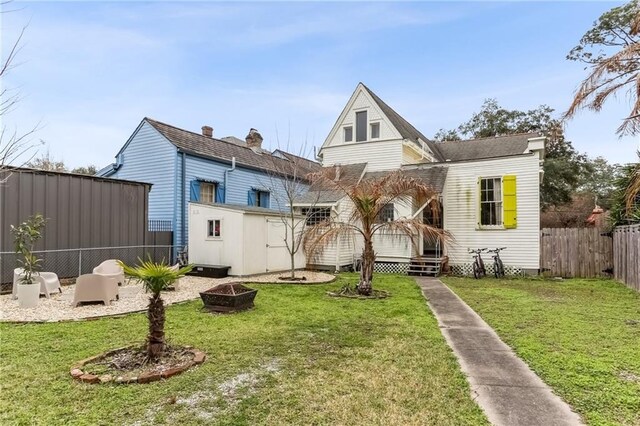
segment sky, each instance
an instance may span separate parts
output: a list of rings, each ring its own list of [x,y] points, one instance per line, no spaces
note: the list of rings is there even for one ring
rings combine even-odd
[[[496,98],[505,108],[528,110],[545,103],[560,113],[567,109],[577,85],[587,75],[582,64],[565,60],[568,52],[601,14],[622,2],[506,2],[296,3],[142,2],[16,2],[9,6],[17,11],[0,15],[2,58],[22,27],[28,24],[16,64],[1,84],[21,96],[21,101],[11,113],[2,117],[4,126],[22,132],[38,126],[33,140],[43,142],[39,149],[71,167],[108,164],[145,116],[199,133],[203,124],[214,127],[214,137],[234,136],[244,139],[250,128],[257,128],[265,139],[263,147],[310,153],[322,143],[360,80],[429,138],[441,128],[454,128],[469,118],[487,98]],[[629,109],[629,100],[623,96],[608,103],[601,113],[584,112],[567,124],[566,134],[577,150],[618,163],[634,161],[640,138],[619,138],[614,132]]]

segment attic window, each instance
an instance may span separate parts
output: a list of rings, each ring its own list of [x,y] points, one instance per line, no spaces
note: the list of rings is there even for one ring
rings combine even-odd
[[[370,127],[371,131],[371,139],[378,139],[380,136],[380,123],[371,123]]]
[[[357,111],[356,114],[356,142],[365,141],[367,140],[367,111]]]
[[[349,126],[344,128],[344,141],[347,142],[351,142],[353,139],[353,127],[351,126]]]

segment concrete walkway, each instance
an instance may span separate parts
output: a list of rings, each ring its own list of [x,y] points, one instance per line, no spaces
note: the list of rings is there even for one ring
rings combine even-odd
[[[492,424],[502,426],[583,425],[580,419],[561,398],[552,393],[551,389],[521,360],[514,353],[478,315],[438,279],[419,277],[417,281],[439,323],[441,330],[449,345],[453,350],[469,382],[473,396]]]

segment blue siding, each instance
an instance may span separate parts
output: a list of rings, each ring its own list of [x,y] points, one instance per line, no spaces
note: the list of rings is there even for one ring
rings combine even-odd
[[[176,148],[147,123],[143,122],[141,126],[122,151],[122,165],[111,177],[121,179],[153,183],[149,196],[149,219],[173,220],[174,210],[174,189]]]
[[[123,148],[120,154],[121,167],[109,177],[145,182],[153,184],[149,197],[149,219],[171,220],[174,225],[174,241],[177,246],[186,245],[186,235],[182,240],[182,220],[188,221],[188,203],[190,199],[190,182],[195,179],[202,179],[216,181],[224,185],[224,172],[232,167],[227,163],[185,154],[185,170],[184,185],[182,185],[182,154],[178,152],[177,148],[144,120],[141,125]],[[244,205],[248,204],[248,192],[254,188],[267,189],[270,193],[270,208],[281,210],[288,209],[281,181],[276,178],[271,178],[267,173],[243,167],[239,163],[233,172],[228,173],[227,189],[225,193],[225,203]]]
[[[245,168],[238,164],[233,172],[228,173],[228,177],[226,197],[226,203],[232,204],[247,205],[249,191],[255,187],[267,189],[272,193],[270,201],[270,208],[283,210],[287,208],[281,200],[285,200],[282,187],[278,180],[271,179],[267,173]],[[202,179],[218,181],[222,186],[224,182],[224,171],[231,168],[230,164],[208,159],[187,155],[185,160],[186,168],[184,189],[187,204],[189,202],[190,182],[195,179]],[[182,193],[179,188],[176,195],[177,221],[175,230],[177,243],[182,246],[182,218],[180,207],[182,200]],[[177,166],[178,183],[182,176],[182,161],[179,155]],[[186,228],[188,231],[188,205],[184,205]],[[187,239],[185,235],[184,244],[186,245]]]

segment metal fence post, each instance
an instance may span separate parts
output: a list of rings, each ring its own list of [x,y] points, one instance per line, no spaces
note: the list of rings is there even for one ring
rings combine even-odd
[[[78,272],[78,276],[81,276],[82,274],[82,250],[80,249],[78,250],[79,254],[79,261]]]

